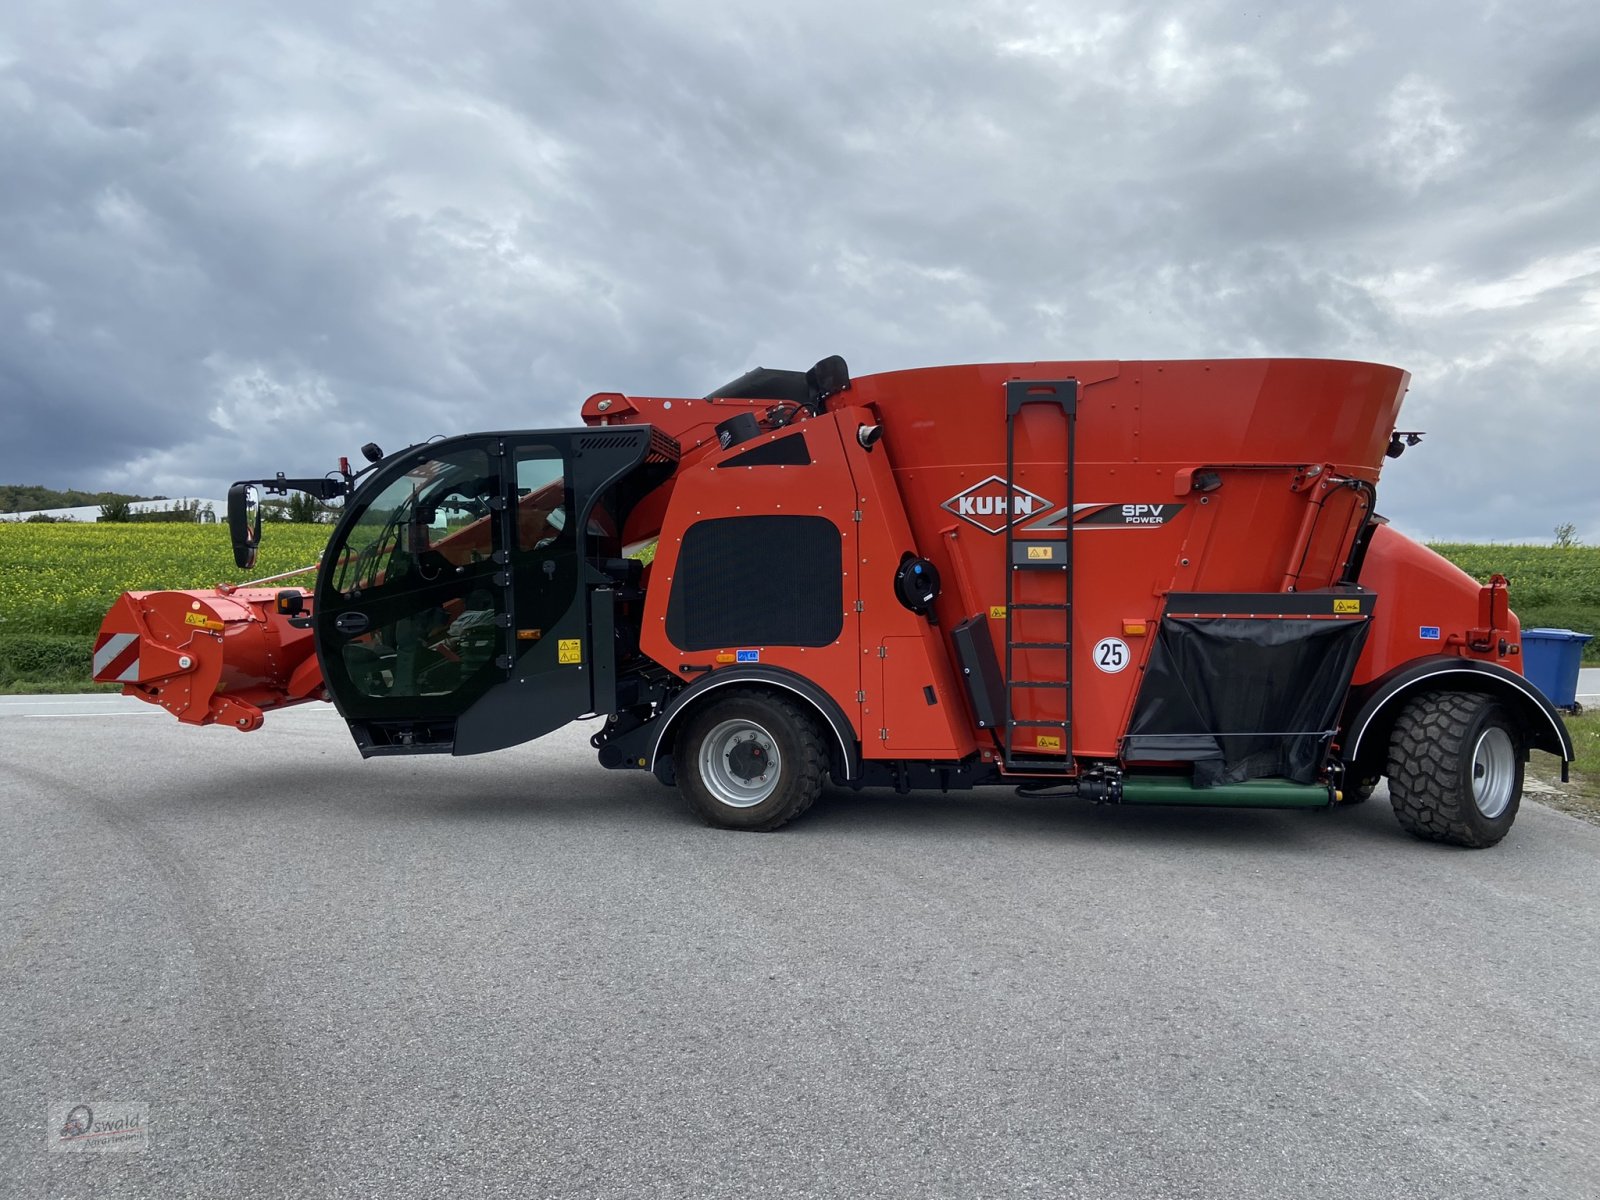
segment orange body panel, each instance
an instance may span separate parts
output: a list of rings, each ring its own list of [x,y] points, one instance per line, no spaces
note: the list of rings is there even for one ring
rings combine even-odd
[[[1519,620],[1504,606],[1504,588],[1480,584],[1440,555],[1385,526],[1376,530],[1361,575],[1362,584],[1379,594],[1366,646],[1354,672],[1353,684],[1359,686],[1382,676],[1396,666],[1428,655],[1449,654],[1493,663],[1522,675]],[[1486,603],[1498,592],[1500,613],[1485,612]]]
[[[926,621],[902,607],[893,597],[892,575],[902,552],[911,548],[911,535],[884,456],[872,456],[843,435],[871,417],[863,410],[845,409],[725,451],[718,449],[679,471],[651,571],[641,634],[641,650],[691,682],[703,668],[734,662],[739,650],[759,652],[762,665],[793,671],[823,686],[848,716],[867,757],[962,757],[975,750],[964,705],[942,643]],[[672,579],[685,533],[696,521],[720,516],[821,515],[839,529],[844,559],[844,608],[840,635],[832,645],[820,647],[731,645],[703,651],[685,651],[673,645],[666,634],[666,613]],[[804,436],[812,462],[806,466],[722,467],[719,463],[782,436]],[[914,686],[917,705],[906,705],[891,725],[887,713],[890,697],[902,677]],[[784,554],[783,546],[751,546],[750,554]],[[934,688],[935,703],[926,703],[923,688]]]

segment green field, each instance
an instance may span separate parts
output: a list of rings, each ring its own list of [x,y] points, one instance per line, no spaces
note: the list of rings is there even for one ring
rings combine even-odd
[[[1600,664],[1600,548],[1588,547],[1558,548],[1542,546],[1478,544],[1435,544],[1432,548],[1482,582],[1497,571],[1509,580],[1511,604],[1525,628],[1564,628],[1598,635],[1585,646],[1585,663]]]
[[[227,531],[223,525],[0,524],[0,691],[75,689],[85,686],[91,641],[106,610],[122,591],[204,587],[274,574],[314,563],[327,540],[328,526],[273,523],[266,528],[259,566],[247,576],[233,566]],[[1511,579],[1512,604],[1526,627],[1559,627],[1600,634],[1600,549],[1457,544],[1433,547],[1480,580],[1497,571]],[[1587,662],[1600,662],[1599,637],[1585,648]]]

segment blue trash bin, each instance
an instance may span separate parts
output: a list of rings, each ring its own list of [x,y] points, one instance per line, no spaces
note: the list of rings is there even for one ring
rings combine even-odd
[[[1584,645],[1594,636],[1563,629],[1538,628],[1522,630],[1523,674],[1558,708],[1572,708],[1576,703],[1576,692]]]

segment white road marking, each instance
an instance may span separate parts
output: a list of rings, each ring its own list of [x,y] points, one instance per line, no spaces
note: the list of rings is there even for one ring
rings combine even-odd
[[[3,719],[50,719],[75,718],[138,717],[158,715],[160,710],[153,709],[149,712],[136,711],[132,712],[56,713],[30,713],[0,714]]]

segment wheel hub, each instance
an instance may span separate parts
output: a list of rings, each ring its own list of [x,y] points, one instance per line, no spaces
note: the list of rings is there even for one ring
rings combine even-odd
[[[1493,819],[1503,814],[1513,798],[1516,768],[1516,749],[1509,734],[1497,725],[1484,730],[1475,745],[1472,766],[1472,793],[1475,804],[1484,818]]]
[[[736,808],[751,808],[767,800],[777,790],[782,773],[781,757],[775,740],[769,731],[752,720],[736,718],[719,723],[707,734],[699,752],[700,774],[706,787],[718,802]]]
[[[766,773],[769,763],[769,757],[764,748],[756,740],[752,739],[736,743],[728,754],[728,765],[733,774],[738,778],[746,782],[757,779]]]

